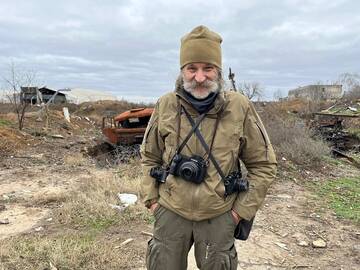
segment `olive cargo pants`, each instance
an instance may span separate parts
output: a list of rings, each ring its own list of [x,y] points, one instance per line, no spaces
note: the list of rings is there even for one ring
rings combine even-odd
[[[191,221],[184,218],[161,206],[154,211],[155,221],[153,238],[149,241],[148,246],[146,260],[146,265],[148,270],[187,270],[187,263],[188,253],[193,243],[195,246],[195,257],[198,268],[202,270],[230,270],[237,269],[237,254],[234,245],[234,232],[236,225],[234,222],[230,211],[209,220],[199,221]]]

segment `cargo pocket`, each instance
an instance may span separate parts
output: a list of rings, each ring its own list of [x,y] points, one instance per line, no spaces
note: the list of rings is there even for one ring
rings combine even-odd
[[[163,269],[162,266],[163,265],[161,255],[161,246],[162,244],[154,238],[153,238],[148,241],[148,244],[146,256],[146,266],[148,270],[158,270]]]
[[[204,258],[206,259],[201,267],[202,270],[211,270],[215,269],[220,270],[230,270],[237,269],[237,262],[238,264],[236,251],[234,245],[233,245],[231,249],[225,251],[209,250],[208,258]]]
[[[147,250],[146,255],[146,265],[147,269],[150,269],[151,260],[152,258],[151,253],[153,248],[154,242],[153,238],[151,238],[148,242]]]
[[[230,250],[229,256],[230,266],[230,270],[236,270],[238,265],[238,259],[236,250],[235,245],[233,245]]]

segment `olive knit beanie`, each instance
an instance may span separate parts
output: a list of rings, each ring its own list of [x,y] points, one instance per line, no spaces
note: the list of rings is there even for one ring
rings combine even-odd
[[[209,63],[214,65],[221,69],[222,68],[221,45],[222,39],[220,35],[208,29],[206,26],[200,25],[187,34],[181,39],[180,58],[180,67],[183,68],[187,64],[197,62],[205,63]]]

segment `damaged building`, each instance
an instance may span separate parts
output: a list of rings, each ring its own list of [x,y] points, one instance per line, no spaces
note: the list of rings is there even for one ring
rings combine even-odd
[[[73,103],[78,104],[84,102],[92,102],[100,100],[116,100],[117,98],[113,95],[105,91],[91,89],[75,88],[68,88],[56,90],[51,89],[47,87],[40,87],[42,88],[34,87],[21,87],[21,91],[20,98],[21,102],[33,104],[41,104],[42,102],[46,103],[51,100],[51,103],[59,104],[60,103]]]
[[[66,101],[66,97],[64,93],[57,92],[56,90],[53,90],[46,87],[40,87],[42,88],[34,87],[21,87],[21,102],[33,104],[39,104],[43,102],[46,103],[51,99],[53,98],[52,103],[58,104],[61,103],[65,103]],[[53,96],[56,94],[55,98]]]
[[[316,101],[325,101],[338,99],[342,97],[342,85],[307,85],[309,86],[299,87],[288,92],[288,98],[289,100],[301,98],[302,99]]]

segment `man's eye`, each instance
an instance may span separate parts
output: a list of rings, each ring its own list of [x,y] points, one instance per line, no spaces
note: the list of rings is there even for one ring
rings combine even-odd
[[[205,67],[204,70],[208,72],[212,71],[215,69],[212,67]]]

